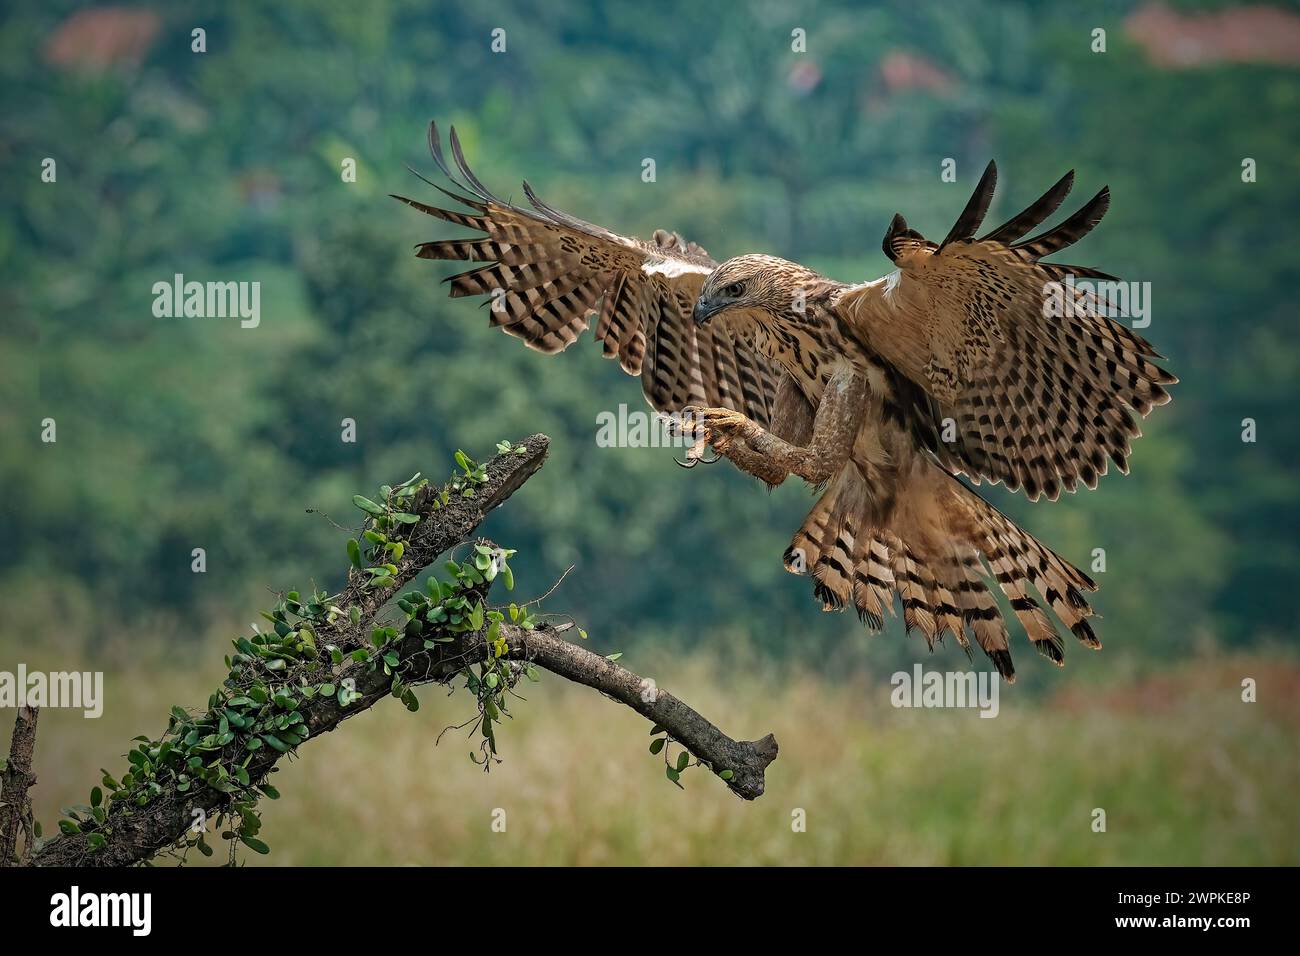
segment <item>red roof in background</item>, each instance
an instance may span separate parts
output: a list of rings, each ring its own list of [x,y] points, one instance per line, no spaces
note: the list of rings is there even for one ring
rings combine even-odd
[[[1288,65],[1300,64],[1300,15],[1273,6],[1249,5],[1202,13],[1178,13],[1158,1],[1143,5],[1125,20],[1126,34],[1143,47],[1153,62],[1167,69],[1189,68],[1217,62],[1258,62]]]
[[[896,49],[888,52],[879,63],[879,75],[889,93],[918,89],[939,93],[946,93],[956,85],[953,76],[930,60],[916,53]]]
[[[138,64],[147,54],[160,27],[160,16],[147,8],[103,7],[78,11],[64,20],[47,39],[44,50],[46,60],[55,65],[67,68],[87,67],[93,69],[103,69],[118,63]]]

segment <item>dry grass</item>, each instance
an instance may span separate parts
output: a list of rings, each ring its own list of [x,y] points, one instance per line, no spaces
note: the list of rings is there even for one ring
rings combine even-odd
[[[465,735],[450,733],[435,747],[438,730],[467,716],[465,696],[428,688],[415,715],[392,701],[308,746],[274,780],[285,797],[265,804],[263,836],[273,847],[269,858],[245,854],[251,864],[905,864],[1295,864],[1300,862],[1300,816],[1293,807],[1300,780],[1295,741],[1300,714],[1297,667],[1260,658],[1190,664],[1145,683],[1086,690],[1075,685],[1043,704],[1004,691],[997,719],[980,719],[972,712],[892,710],[883,681],[832,684],[815,679],[729,672],[721,684],[718,667],[702,657],[652,670],[666,686],[741,737],[775,732],[782,748],[762,800],[744,804],[698,769],[686,774],[684,793],[665,781],[660,760],[647,753],[647,723],[624,708],[548,675],[499,735],[505,761],[488,775],[469,761]],[[62,803],[83,802],[100,766],[119,771],[126,741],[136,733],[155,733],[170,703],[202,701],[218,675],[174,669],[108,677],[108,708],[99,721],[56,710],[42,713],[38,751],[37,812],[49,830]],[[1239,683],[1243,673],[1259,679],[1261,703],[1241,704]],[[1095,806],[1108,812],[1108,833],[1090,829]],[[792,811],[806,812],[807,831],[792,833]],[[506,811],[505,833],[491,828],[496,807]]]

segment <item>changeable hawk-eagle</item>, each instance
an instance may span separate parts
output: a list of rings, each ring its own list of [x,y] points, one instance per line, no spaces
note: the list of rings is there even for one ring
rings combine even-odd
[[[896,214],[882,243],[897,270],[876,281],[846,285],[774,256],[744,255],[718,263],[696,244],[661,230],[647,241],[616,234],[550,207],[524,182],[529,210],[495,197],[468,168],[454,129],[449,140],[459,180],[443,155],[436,125],[430,124],[432,157],[460,194],[437,187],[458,205],[454,211],[395,196],[423,213],[482,234],[419,244],[419,257],[486,263],[449,279],[452,296],[492,295],[491,323],[544,353],[565,350],[595,321],[595,337],[627,373],[638,376],[653,408],[698,421],[705,444],[773,487],[794,473],[821,491],[785,556],[786,567],[815,578],[815,592],[829,610],[851,604],[876,629],[899,595],[908,629],[919,628],[931,644],[948,632],[967,650],[973,637],[1008,681],[1014,677],[1006,627],[987,582],[991,574],[1037,649],[1059,665],[1064,650],[1055,626],[1031,588],[1086,646],[1098,647],[1084,593],[1096,583],[979,497],[957,474],[1055,500],[1062,489],[1093,488],[1112,460],[1122,472],[1139,429],[1133,417],[1170,400],[1164,386],[1177,380],[1149,360],[1160,357],[1147,341],[1108,315],[1108,303],[1066,278],[1111,280],[1096,270],[1041,261],[1087,234],[1106,213],[1110,196],[1105,188],[1059,225],[1023,239],[1057,209],[1072,187],[1072,172],[1010,221],[975,239],[993,194],[997,170],[992,162],[943,243],[929,242]],[[1065,308],[1046,308],[1047,300],[1065,292]]]

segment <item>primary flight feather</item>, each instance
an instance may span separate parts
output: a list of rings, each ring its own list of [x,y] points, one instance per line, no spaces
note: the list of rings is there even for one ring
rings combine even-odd
[[[531,211],[496,198],[469,169],[454,129],[450,137],[454,174],[432,123],[428,139],[434,160],[459,193],[434,185],[460,208],[448,209],[394,196],[426,214],[480,232],[480,238],[429,241],[417,247],[419,257],[485,263],[448,279],[452,296],[491,295],[490,322],[544,353],[563,351],[595,321],[595,337],[628,374],[637,375],[652,407],[699,423],[703,443],[771,486],[796,474],[821,492],[785,554],[787,569],[813,575],[816,594],[830,610],[852,605],[871,627],[879,628],[900,597],[906,626],[920,629],[930,644],[949,633],[965,648],[977,642],[1007,681],[1014,679],[1007,629],[987,583],[996,581],[1036,649],[1059,665],[1064,648],[1051,616],[1032,592],[1088,647],[1099,647],[1084,594],[1095,582],[1000,513],[955,476],[998,482],[1036,498],[1095,484],[1112,461],[1124,472],[1139,416],[1168,401],[1174,377],[1150,361],[1159,356],[1147,341],[1109,316],[1109,303],[1067,278],[1111,280],[1096,270],[1041,261],[1087,234],[1105,214],[1110,198],[1105,189],[1057,226],[1024,239],[1060,206],[1074,182],[1069,173],[1029,208],[980,238],[975,238],[992,198],[997,174],[992,162],[943,243],[929,242],[896,214],[882,243],[898,270],[874,282],[846,285],[774,256],[744,255],[718,264],[699,246],[661,229],[648,241],[622,236],[549,207],[524,183]],[[1068,298],[1065,310],[1044,308],[1048,290]]]

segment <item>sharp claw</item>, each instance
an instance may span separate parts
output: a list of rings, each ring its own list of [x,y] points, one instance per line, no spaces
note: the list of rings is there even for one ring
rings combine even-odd
[[[694,406],[686,406],[680,413],[682,422],[689,421],[691,434],[704,433],[687,452],[685,461],[673,457],[678,466],[689,469],[700,463],[712,464],[726,457],[726,450],[734,437],[724,432],[734,426],[735,422],[727,421],[718,428],[723,434],[714,434],[705,422],[708,417],[707,413],[716,414],[727,410],[705,409]],[[705,451],[713,451],[713,457],[705,457]],[[734,417],[735,413],[727,413],[723,417],[730,416]]]
[[[674,455],[674,461],[680,466],[687,469],[691,469],[702,463],[708,465],[716,463],[726,456],[716,456],[712,458],[706,458],[701,455],[697,457],[689,457],[686,461],[678,460]]]
[[[724,456],[715,454],[712,458],[704,457],[705,452],[713,449],[707,443],[707,439],[702,439],[686,451],[686,461],[679,460],[674,455],[674,460],[679,466],[689,469],[701,463],[708,464],[714,464]]]

